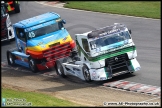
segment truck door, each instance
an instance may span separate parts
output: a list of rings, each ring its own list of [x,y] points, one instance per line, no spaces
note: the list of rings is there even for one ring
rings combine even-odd
[[[82,52],[81,56],[82,60],[87,61],[86,57],[89,56],[90,52],[87,39],[84,39],[83,37],[82,41],[83,49],[85,53],[83,54]]]
[[[25,49],[26,47],[26,36],[24,30],[25,29],[19,28],[15,28],[17,39],[16,38],[17,46],[18,50],[23,53],[26,53]]]

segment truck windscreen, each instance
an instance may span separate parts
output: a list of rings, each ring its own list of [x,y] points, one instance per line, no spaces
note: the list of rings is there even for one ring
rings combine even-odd
[[[50,33],[55,32],[59,30],[61,30],[61,29],[63,26],[64,25],[60,22],[56,22],[56,23],[46,26],[42,27],[32,31],[26,32],[26,35],[28,40],[34,38],[45,35]]]
[[[125,31],[118,33],[110,35],[111,36],[101,37],[90,42],[90,44],[91,50],[95,49],[99,47],[103,47],[109,45],[122,41],[129,39],[130,39],[130,35],[129,35],[128,31]]]

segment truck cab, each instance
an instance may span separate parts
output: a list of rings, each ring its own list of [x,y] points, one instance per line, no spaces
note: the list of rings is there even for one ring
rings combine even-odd
[[[63,24],[67,23],[66,22],[65,20],[61,19],[60,15],[56,13],[52,12],[50,12],[40,15],[24,20],[20,21],[17,23],[13,24],[13,26],[15,34],[16,43],[17,47],[16,50],[10,51],[8,51],[7,55],[9,64],[17,64],[22,65],[29,68],[34,72],[39,71],[37,70],[42,70],[54,67],[55,63],[56,60],[63,57],[69,56],[71,51],[75,48],[75,43],[68,32],[64,27]],[[10,55],[12,56],[10,58],[9,54]]]
[[[132,39],[131,34],[131,30],[127,28],[124,24],[116,23],[114,25],[108,26],[102,28],[96,29],[96,30],[84,33],[75,35],[75,39],[78,51],[77,50],[79,59],[77,57],[77,59],[62,63],[62,66],[64,70],[62,74],[66,75],[70,74],[78,77],[81,79],[88,81],[95,80],[106,80],[119,75],[127,73],[132,73],[141,69],[140,65],[136,59],[137,55],[136,47]],[[60,68],[58,71],[58,73],[62,73],[59,70],[61,70]]]
[[[89,68],[100,70],[100,69],[107,74],[103,77],[100,79],[108,79],[118,75],[130,72],[132,72],[140,70],[140,66],[137,60],[136,61],[137,53],[136,48],[131,36],[131,30],[130,30],[123,24],[116,23],[113,25],[98,29],[94,31],[89,32],[82,34],[77,34],[76,37],[76,42],[79,53],[81,60],[88,63],[89,64]],[[100,80],[97,78],[96,78],[96,79]]]
[[[12,25],[9,14],[6,12],[8,4],[7,6],[6,2],[5,4],[4,1],[1,1],[1,41],[4,41],[14,39],[15,36],[14,33]]]

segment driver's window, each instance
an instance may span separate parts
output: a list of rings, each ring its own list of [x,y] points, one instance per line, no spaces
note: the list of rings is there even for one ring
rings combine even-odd
[[[82,39],[82,43],[83,47],[86,52],[90,52],[88,45],[88,43],[87,39]]]
[[[16,34],[19,39],[25,42],[26,42],[26,38],[25,34],[24,29],[20,28],[16,28]]]

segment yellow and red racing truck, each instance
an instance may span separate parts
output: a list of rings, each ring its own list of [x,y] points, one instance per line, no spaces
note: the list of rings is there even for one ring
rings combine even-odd
[[[15,40],[17,47],[11,49],[7,51],[7,56],[8,64],[10,65],[14,65],[16,64],[24,66],[30,68],[32,72],[37,72],[37,71],[46,69],[51,68],[55,66],[55,62],[56,60],[61,58],[68,57],[74,49],[75,47],[75,42],[71,37],[66,28],[62,25],[66,23],[66,21],[64,20],[60,18],[62,17],[58,14],[53,12],[49,12],[24,20],[20,21],[14,24],[13,25],[15,36]]]

